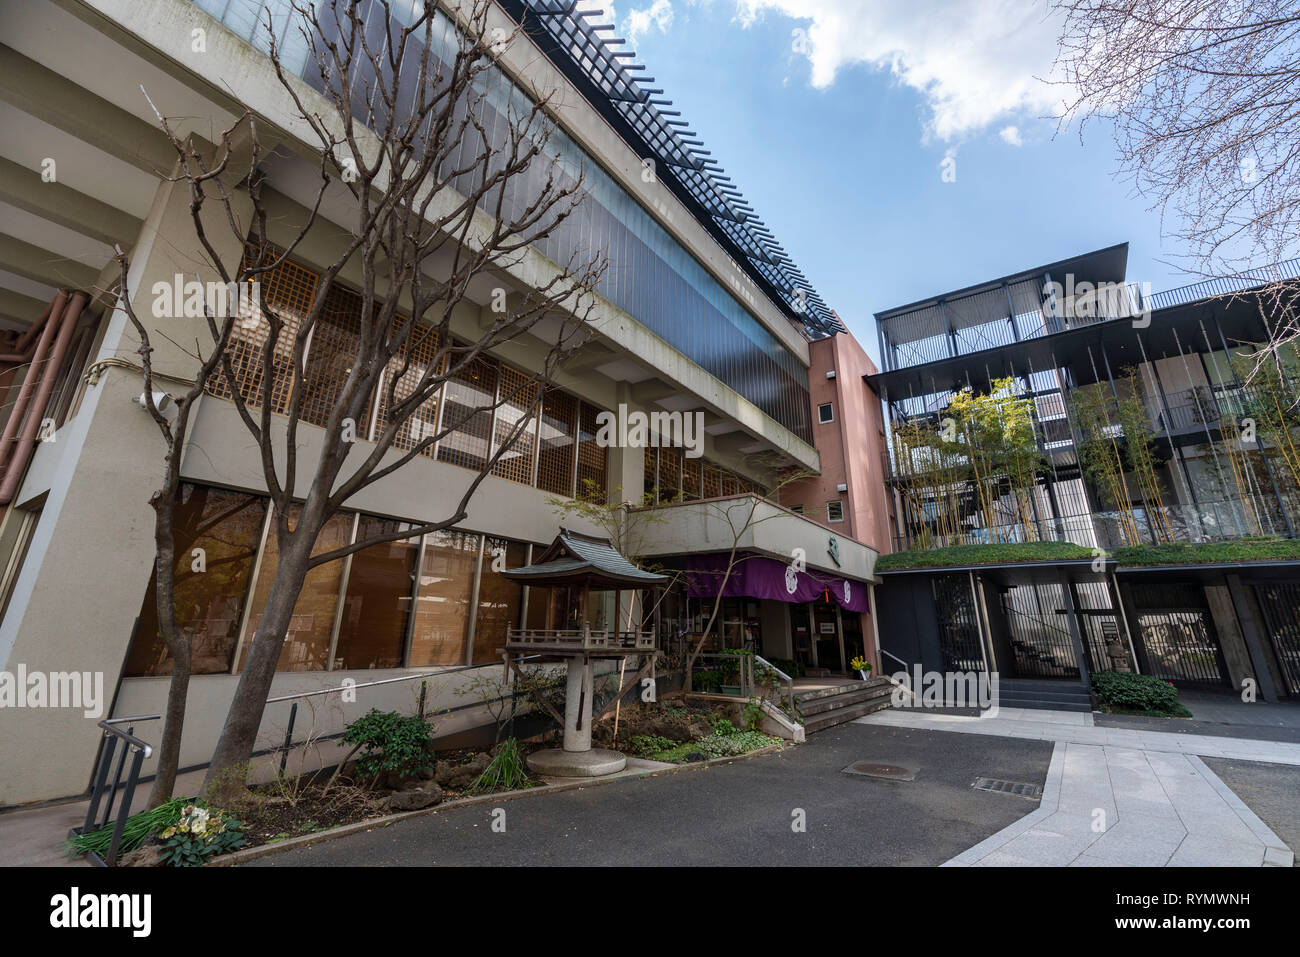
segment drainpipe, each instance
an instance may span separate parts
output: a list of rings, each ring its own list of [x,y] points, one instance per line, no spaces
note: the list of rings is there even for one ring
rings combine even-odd
[[[32,344],[37,334],[41,332],[50,318],[54,305],[58,301],[57,297],[45,309],[39,319],[20,335],[12,346],[13,352],[5,354],[0,354],[0,363],[20,363],[27,362],[31,357],[33,349]]]
[[[32,366],[21,385],[20,390],[0,438],[0,470],[7,462],[35,385],[36,371],[46,359],[49,343],[61,319],[67,300],[67,293],[61,290],[51,304],[51,310],[32,358]]]
[[[81,311],[88,299],[85,293],[77,292],[66,309],[62,311],[59,321],[51,321],[41,343],[46,344],[48,332],[57,326],[59,331],[54,350],[45,366],[20,438],[12,456],[4,464],[4,476],[0,486],[0,505],[8,505],[14,497],[34,450],[42,420],[57,378],[66,358]],[[6,427],[6,436],[10,431],[9,426],[17,416],[12,416]],[[33,359],[33,371],[38,362]]]

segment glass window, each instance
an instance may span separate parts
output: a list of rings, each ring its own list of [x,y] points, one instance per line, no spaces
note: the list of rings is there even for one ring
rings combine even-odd
[[[175,604],[179,627],[193,629],[192,674],[226,673],[230,670],[252,569],[260,541],[267,508],[266,498],[187,484],[181,488],[175,514],[176,567],[175,572]],[[152,574],[135,628],[125,670],[126,677],[171,675],[172,657],[158,629],[156,581]]]
[[[837,523],[843,521],[843,506],[841,502],[837,501],[827,503],[827,514],[828,522]]]
[[[330,640],[337,608],[344,561],[339,559],[313,569],[307,573],[284,639],[277,671],[326,670]],[[240,660],[242,667],[257,636],[258,627],[278,565],[278,544],[273,525],[268,535],[256,584],[247,634]],[[311,553],[317,555],[349,544],[354,515],[339,513],[328,520],[322,529]],[[299,509],[295,507],[289,519],[291,529],[296,526]]]
[[[402,662],[402,652],[411,605],[414,569],[419,537],[377,544],[352,555],[334,663],[334,669],[370,669],[399,667]],[[358,541],[411,528],[410,524],[363,515],[358,530]]]
[[[473,653],[473,664],[500,661],[509,627],[518,627],[523,587],[499,574],[500,570],[518,568],[526,564],[526,545],[488,537],[484,548],[478,597]]]
[[[818,413],[818,420],[820,424],[827,424],[834,421],[833,404],[830,403],[819,404],[817,409]]]
[[[478,536],[457,531],[441,531],[426,535],[419,580],[419,586],[409,659],[410,666],[456,665],[465,663],[467,654],[467,629],[472,581],[478,548]]]

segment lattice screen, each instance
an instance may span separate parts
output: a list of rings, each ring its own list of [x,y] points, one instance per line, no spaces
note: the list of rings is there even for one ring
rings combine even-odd
[[[376,430],[377,434],[389,424],[388,391],[390,377],[398,378],[393,390],[394,402],[401,402],[413,394],[436,359],[439,339],[436,331],[421,327],[412,331],[408,340],[390,362],[379,390],[379,407]],[[428,398],[400,425],[391,445],[393,450],[410,451],[426,439],[436,437],[441,391],[440,387]],[[436,445],[430,444],[419,453],[433,459],[436,454]],[[444,357],[438,363],[439,369],[432,374],[437,375],[445,365]],[[400,332],[400,325],[393,334]]]
[[[493,360],[479,358],[447,380],[445,388],[444,428],[453,427],[455,431],[448,433],[438,444],[437,460],[477,470],[483,468],[488,458],[493,416],[491,407],[495,401],[499,365]]]
[[[684,457],[682,472],[682,490],[684,500],[689,501],[698,500],[701,496],[701,479],[702,459]]]
[[[502,367],[500,393],[502,403],[496,413],[493,442],[493,450],[510,443],[493,467],[493,474],[526,485],[533,484],[533,467],[536,444],[537,420],[534,406],[539,390],[537,383],[528,381],[528,376],[508,367]],[[526,420],[523,430],[511,441],[511,434]]]
[[[576,494],[579,498],[603,502],[606,498],[607,449],[596,442],[598,427],[596,420],[600,410],[583,402],[581,407],[580,434],[578,448]]]
[[[262,300],[284,322],[273,352],[271,411],[283,414],[287,412],[293,388],[292,353],[300,320],[309,311],[318,278],[315,273],[287,260],[275,270],[261,277]],[[227,346],[235,381],[232,385],[221,366],[208,382],[208,392],[217,397],[232,398],[236,387],[248,406],[260,408],[265,384],[263,354],[270,332],[270,323],[254,302],[248,314],[234,324]]]
[[[671,501],[676,498],[680,490],[681,450],[676,448],[660,448],[659,453],[659,495],[661,501]]]
[[[721,475],[718,469],[706,464],[703,468],[703,497],[707,499],[710,498],[717,498],[722,494],[721,489]]]
[[[327,292],[321,314],[311,333],[310,349],[307,359],[299,411],[301,421],[324,427],[357,358],[360,336],[361,296],[335,283]],[[357,424],[356,434],[363,437],[367,434],[370,406],[368,402]]]
[[[537,488],[558,495],[571,495],[573,491],[573,478],[576,424],[578,401],[567,393],[549,390],[544,395],[538,461]]]

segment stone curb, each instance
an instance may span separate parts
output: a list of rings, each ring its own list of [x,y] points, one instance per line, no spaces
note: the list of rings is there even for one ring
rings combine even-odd
[[[231,867],[270,855],[390,825],[400,821],[449,809],[530,797],[595,786],[611,785],[622,781],[661,776],[731,763],[777,752],[787,746],[785,742],[766,746],[744,754],[649,770],[639,774],[613,776],[606,778],[583,778],[559,784],[544,784],[533,788],[468,797],[442,803],[423,809],[386,815],[284,840],[235,851],[221,856],[204,865],[208,867]]]

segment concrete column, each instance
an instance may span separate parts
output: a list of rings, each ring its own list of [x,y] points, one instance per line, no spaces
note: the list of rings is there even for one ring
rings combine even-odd
[[[581,752],[591,750],[591,737],[593,678],[593,666],[590,659],[568,658],[563,750],[567,752]]]
[[[639,504],[643,494],[645,459],[645,450],[641,448],[612,447],[608,449],[607,480],[607,501],[612,504],[629,501]],[[616,390],[616,402],[630,407],[632,403],[630,383],[620,382]]]
[[[162,479],[164,443],[155,423],[132,399],[142,391],[142,376],[133,370],[109,368],[86,392],[79,413],[59,430],[54,441],[41,444],[15,504],[22,506],[44,494],[42,511],[0,632],[0,662],[5,670],[88,672],[102,680],[101,713],[90,716],[75,708],[4,709],[0,719],[0,805],[80,794],[88,786],[101,734],[95,723],[107,716],[154,561],[152,494]],[[220,281],[195,238],[187,185],[163,182],[133,250],[128,282],[137,316],[151,328],[155,370],[184,377],[194,373],[194,360],[183,351],[208,340],[203,320],[152,316],[155,282],[173,283],[178,272],[189,280]],[[98,358],[114,356],[138,363],[136,335],[120,309],[110,317]],[[229,268],[236,267],[242,247],[213,204],[205,229]],[[157,721],[137,726],[137,734],[156,745],[162,732]],[[252,204],[237,193],[237,217],[248,223]],[[174,392],[185,386],[162,379],[155,387]]]

